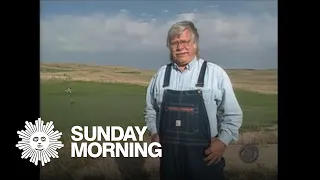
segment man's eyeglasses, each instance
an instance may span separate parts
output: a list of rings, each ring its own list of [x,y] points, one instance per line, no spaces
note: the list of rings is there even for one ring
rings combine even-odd
[[[186,47],[190,44],[191,40],[180,40],[182,41],[177,41],[170,43],[170,47],[173,48],[179,47],[178,46],[179,44],[183,46],[184,47]]]

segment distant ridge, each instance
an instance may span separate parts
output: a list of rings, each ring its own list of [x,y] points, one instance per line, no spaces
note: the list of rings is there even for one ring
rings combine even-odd
[[[82,81],[107,82],[116,83],[127,83],[140,85],[144,86],[148,85],[149,81],[156,71],[156,70],[133,68],[133,67],[101,65],[81,63],[47,63],[41,62],[40,67],[41,81],[52,80],[60,80],[73,81],[71,80]],[[269,94],[277,94],[277,86],[278,82],[277,75],[278,71],[275,69],[258,70],[254,69],[226,69],[235,88],[245,90]]]

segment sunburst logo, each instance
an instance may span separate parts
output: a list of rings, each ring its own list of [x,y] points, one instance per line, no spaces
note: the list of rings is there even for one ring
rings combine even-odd
[[[57,141],[61,138],[62,133],[58,131],[54,131],[54,126],[52,120],[44,125],[44,121],[42,121],[40,117],[35,121],[35,125],[27,121],[25,123],[25,131],[17,131],[17,133],[22,140],[17,143],[16,147],[23,150],[21,158],[26,159],[30,157],[30,162],[34,163],[37,167],[39,161],[41,161],[41,165],[43,166],[47,163],[51,161],[50,158],[59,158],[58,154],[57,149],[61,149],[64,146],[61,141]]]

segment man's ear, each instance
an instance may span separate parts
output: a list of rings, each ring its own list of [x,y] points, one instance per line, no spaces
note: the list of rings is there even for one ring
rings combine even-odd
[[[194,43],[193,46],[194,48],[198,48],[196,43]]]

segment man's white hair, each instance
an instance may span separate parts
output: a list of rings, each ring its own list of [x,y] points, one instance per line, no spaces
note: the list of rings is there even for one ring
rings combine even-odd
[[[181,21],[172,25],[169,30],[167,36],[167,41],[166,43],[167,47],[170,47],[170,42],[174,37],[179,36],[187,29],[191,34],[191,42],[195,44],[196,46],[196,55],[198,60],[200,58],[199,47],[199,34],[196,27],[195,26],[191,21]],[[170,51],[170,58],[172,62],[173,58]]]

